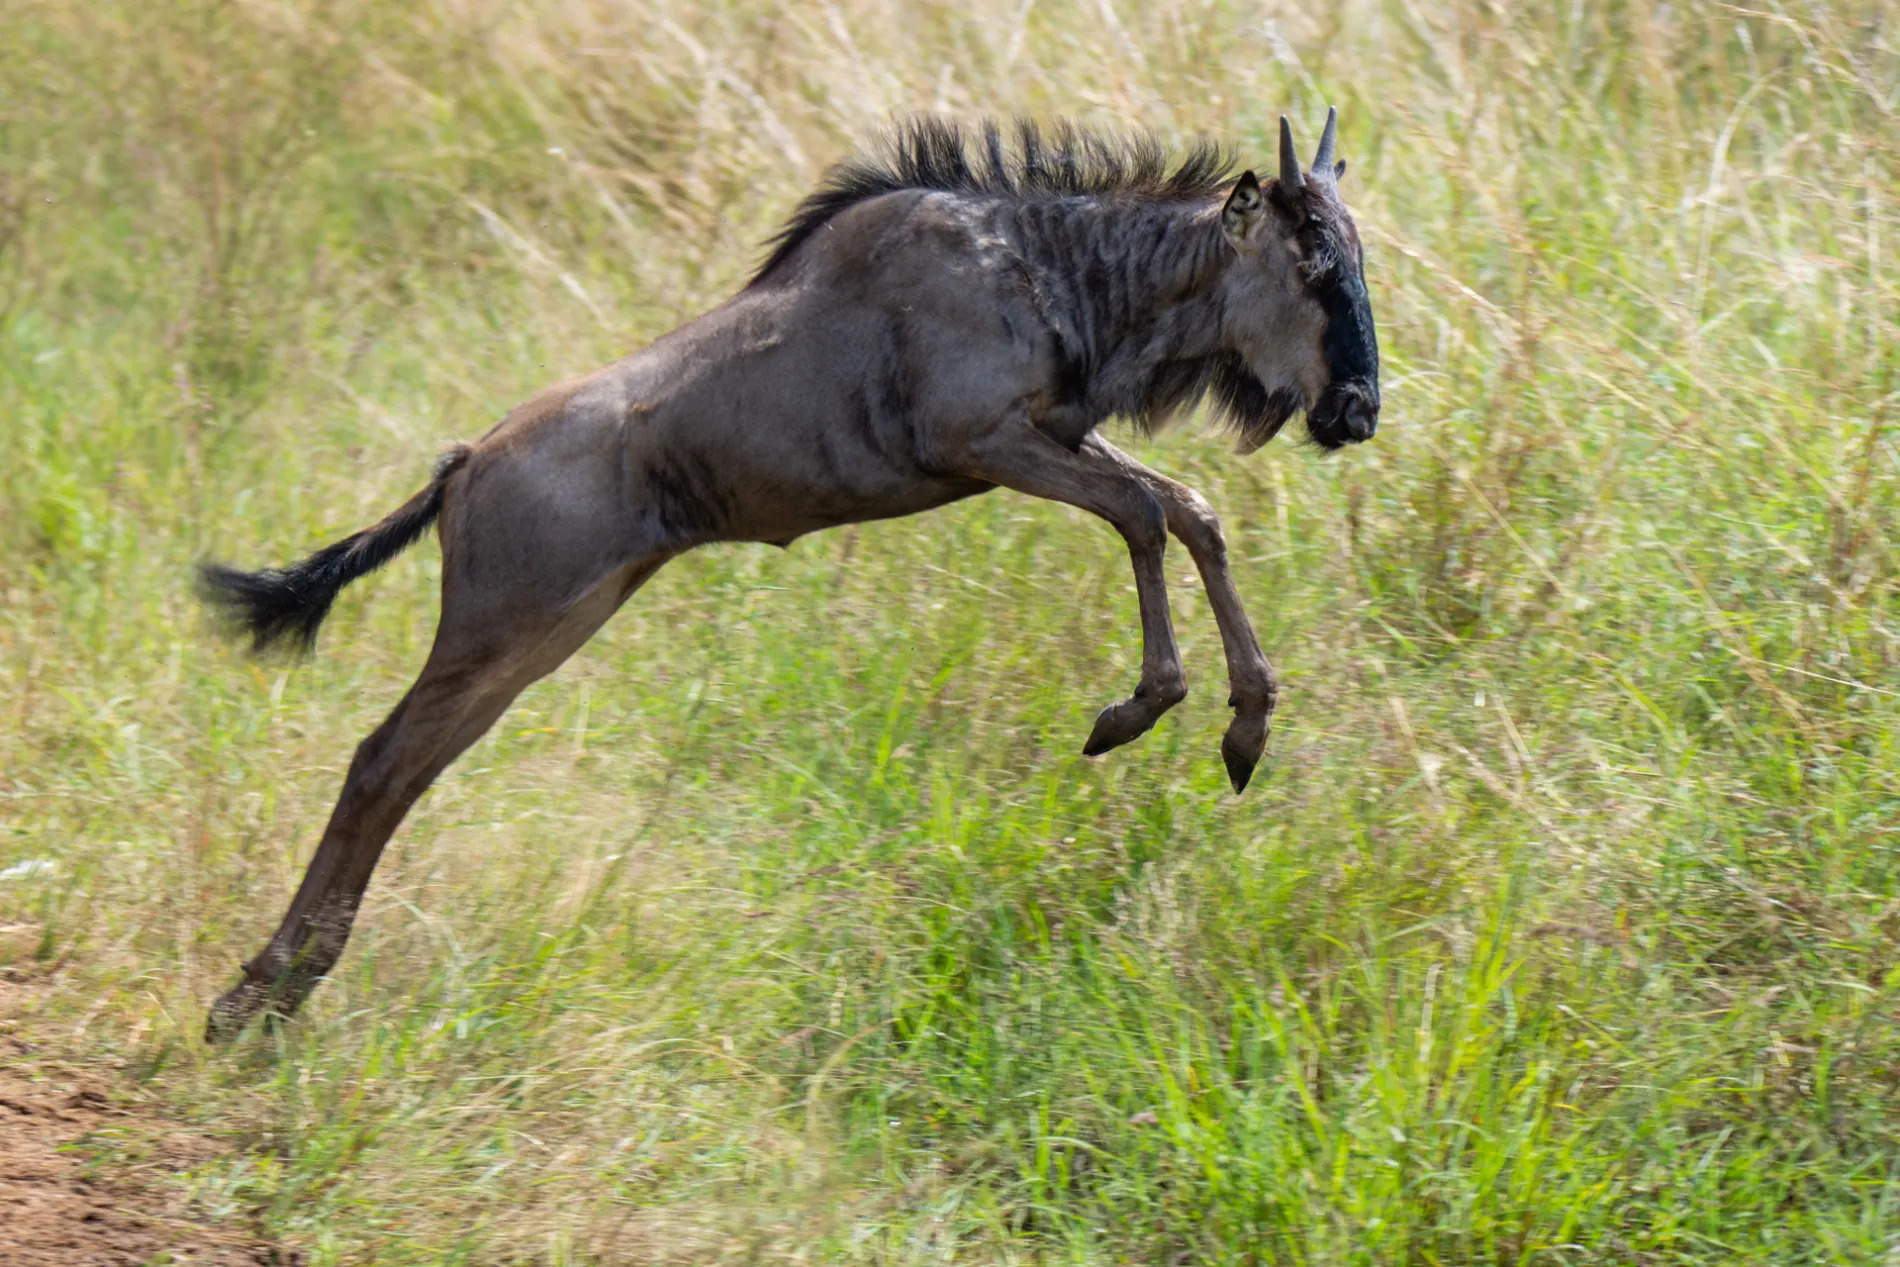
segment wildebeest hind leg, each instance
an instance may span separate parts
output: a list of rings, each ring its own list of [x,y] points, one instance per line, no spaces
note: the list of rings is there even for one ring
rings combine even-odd
[[[361,900],[385,844],[415,800],[456,756],[483,734],[526,686],[555,668],[584,643],[616,608],[669,557],[661,554],[620,568],[565,608],[536,604],[526,592],[520,604],[497,603],[494,592],[480,594],[480,604],[457,602],[448,584],[437,639],[420,677],[386,720],[359,746],[321,842],[281,926],[260,953],[244,965],[242,981],[213,1004],[205,1032],[209,1042],[230,1038],[262,1010],[291,1014],[341,955]]]

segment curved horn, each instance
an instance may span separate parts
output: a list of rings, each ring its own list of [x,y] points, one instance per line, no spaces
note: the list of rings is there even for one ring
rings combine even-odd
[[[1288,118],[1282,114],[1280,118],[1280,168],[1279,183],[1288,194],[1298,191],[1303,186],[1303,175],[1296,151]]]
[[[1313,166],[1314,173],[1327,180],[1331,180],[1333,176],[1334,153],[1336,133],[1337,109],[1329,106],[1328,114]]]

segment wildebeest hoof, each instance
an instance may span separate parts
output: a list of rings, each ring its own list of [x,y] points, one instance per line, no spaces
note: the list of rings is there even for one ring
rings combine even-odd
[[[1140,699],[1131,699],[1106,707],[1098,716],[1083,750],[1084,755],[1090,757],[1099,756],[1136,738],[1152,727],[1159,714],[1153,706]]]
[[[262,1009],[268,1000],[269,992],[267,984],[247,975],[237,985],[218,998],[210,1008],[205,1025],[205,1041],[215,1046],[234,1040],[244,1028]]]
[[[1236,795],[1243,793],[1248,784],[1264,750],[1268,732],[1268,722],[1265,715],[1256,713],[1237,716],[1224,734],[1221,744],[1221,754]]]
[[[263,1013],[268,1028],[287,1018],[302,996],[287,997],[285,982],[273,983],[247,973],[239,983],[216,1000],[209,1009],[205,1029],[205,1041],[212,1045],[220,1045],[236,1039],[249,1024]]]

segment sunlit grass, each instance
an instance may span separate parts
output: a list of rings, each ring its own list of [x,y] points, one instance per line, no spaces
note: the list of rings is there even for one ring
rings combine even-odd
[[[0,953],[40,984],[20,1031],[74,1058],[119,1062],[170,1110],[234,1144],[186,1180],[202,1209],[336,1262],[1888,1262],[1898,1243],[1900,587],[1896,582],[1900,11],[1880,2],[1751,13],[1728,7],[1347,4],[1329,16],[1223,4],[678,6],[620,3],[59,5],[13,0],[0,51],[0,917]],[[216,1053],[198,1042],[204,1007],[276,923],[353,750],[414,675],[433,626],[432,545],[347,592],[309,665],[256,664],[215,640],[189,596],[194,558],[274,564],[371,521],[420,484],[435,453],[559,376],[600,365],[728,294],[805,188],[896,110],[1061,113],[1227,139],[1261,162],[1283,109],[1308,131],[1335,101],[1387,364],[1379,439],[1333,460],[1284,444],[1243,461],[1189,427],[1135,447],[1216,504],[1251,612],[1288,685],[1267,765],[1236,801],[1216,757],[1225,695],[1218,639],[1182,551],[1168,565],[1193,696],[1148,738],[1097,763],[1077,755],[1095,710],[1133,683],[1140,648],[1125,554],[1112,533],[1072,512],[1003,495],[771,549],[711,549],[670,564],[580,657],[524,699],[420,804],[386,854],[347,957],[295,1026]]]

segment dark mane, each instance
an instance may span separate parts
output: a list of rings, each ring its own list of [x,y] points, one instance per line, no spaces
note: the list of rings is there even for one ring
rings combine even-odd
[[[904,122],[885,137],[874,154],[840,162],[768,243],[771,252],[748,284],[756,285],[775,271],[821,226],[848,207],[883,194],[911,188],[1024,199],[1090,196],[1166,201],[1199,199],[1220,191],[1231,178],[1235,160],[1225,149],[1210,141],[1196,142],[1172,169],[1161,143],[1145,133],[1115,135],[1094,131],[1064,120],[1046,131],[1032,120],[1016,120],[1008,146],[1002,126],[989,119],[969,130],[954,120],[922,115]]]

